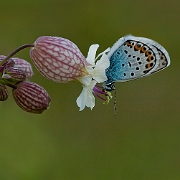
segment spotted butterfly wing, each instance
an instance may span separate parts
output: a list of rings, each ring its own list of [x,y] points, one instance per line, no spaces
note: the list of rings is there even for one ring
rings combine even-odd
[[[112,91],[114,88],[114,83],[117,82],[124,82],[150,75],[163,69],[170,65],[170,58],[167,51],[161,45],[154,41],[150,39],[142,37],[136,37],[131,35],[127,35],[127,36],[120,38],[113,46],[108,54],[109,59],[110,61],[110,65],[106,71],[106,75],[108,79],[104,84],[104,89],[108,91]]]

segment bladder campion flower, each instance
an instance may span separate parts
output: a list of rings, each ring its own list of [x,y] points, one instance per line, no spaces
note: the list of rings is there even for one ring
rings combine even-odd
[[[6,86],[2,84],[0,84],[0,101],[4,101],[8,99],[8,92]]]
[[[13,89],[12,90],[13,96],[15,101],[22,110],[29,112],[39,114],[41,113],[48,108],[51,101],[50,97],[44,88],[35,83],[29,81],[30,79],[34,74],[32,69],[31,64],[24,60],[19,58],[13,58],[11,57],[19,51],[27,47],[32,47],[32,45],[23,45],[17,49],[7,56],[1,55],[0,56],[0,101],[5,101],[8,97],[8,92],[6,86],[8,86]]]
[[[106,99],[110,96],[107,93],[99,89],[97,85],[96,87],[96,83],[100,83],[106,81],[107,79],[105,72],[105,71],[109,66],[110,65],[109,60],[106,54],[109,50],[109,48],[105,50],[105,51],[101,53],[95,58],[97,49],[98,49],[99,45],[97,44],[93,45],[91,45],[89,49],[88,55],[86,59],[87,63],[86,68],[89,74],[90,75],[83,77],[77,79],[82,83],[83,87],[83,90],[78,98],[76,102],[80,109],[80,111],[84,109],[85,107],[86,106],[91,108],[92,109],[95,105],[95,99],[93,95],[93,94],[100,98],[104,100],[108,100]],[[98,95],[101,94],[105,95],[106,98],[102,98],[102,97]],[[97,62],[97,60],[101,55],[101,57]]]
[[[45,89],[39,85],[35,83],[26,81],[23,81],[18,84],[16,89],[13,89],[13,96],[15,101],[18,105],[21,108],[25,111],[33,113],[40,114],[49,107],[51,100],[50,96],[49,95]]]
[[[31,48],[30,52],[30,56],[35,66],[40,72],[42,75],[49,79],[59,83],[73,81],[78,77],[81,77],[88,74],[88,73],[85,68],[85,62],[86,64],[85,58],[82,54],[77,46],[72,42],[66,39],[60,37],[42,36],[37,39],[34,43],[34,47]]]
[[[86,106],[92,109],[95,105],[95,99],[93,94],[102,99],[106,101],[111,98],[110,94],[105,92],[96,85],[96,83],[100,83],[106,81],[107,79],[105,71],[109,66],[109,60],[106,54],[109,50],[108,49],[101,53],[95,58],[97,49],[98,49],[99,45],[97,44],[90,46],[87,58],[84,57],[78,47],[71,41],[64,38],[58,37],[44,36],[38,38],[34,43],[34,47],[31,48],[30,52],[30,56],[34,64],[39,72],[47,78],[53,81],[60,83],[74,81],[79,81],[83,87],[83,91],[77,99],[77,104],[82,111]],[[98,94],[104,95],[105,97],[104,99]],[[101,58],[98,60],[99,56]]]
[[[19,79],[26,80],[30,80],[30,79],[34,74],[34,72],[33,72],[31,64],[26,61],[26,60],[18,58],[9,58],[7,62],[5,64],[4,63],[2,67],[4,67],[3,72],[4,70],[3,77],[4,78],[6,78],[18,76],[21,78]],[[7,56],[1,55],[0,56],[0,62],[2,62],[6,57]]]
[[[11,60],[13,60],[15,64],[14,63],[14,68],[17,68],[22,70],[23,71],[24,71],[26,78],[26,80],[30,80],[30,79],[34,74],[33,69],[32,71],[32,67],[30,63],[23,59],[17,58],[11,58]]]

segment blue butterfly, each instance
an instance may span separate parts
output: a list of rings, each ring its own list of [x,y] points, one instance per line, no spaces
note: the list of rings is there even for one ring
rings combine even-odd
[[[104,89],[107,91],[111,91],[115,89],[114,83],[117,82],[124,82],[140,78],[146,76],[150,75],[159,71],[162,70],[170,65],[170,58],[167,51],[161,45],[154,41],[150,39],[142,37],[136,37],[131,35],[127,35],[119,39],[112,47],[109,53],[108,52],[108,57],[110,61],[110,65],[106,71],[106,75],[108,79],[103,85]]]

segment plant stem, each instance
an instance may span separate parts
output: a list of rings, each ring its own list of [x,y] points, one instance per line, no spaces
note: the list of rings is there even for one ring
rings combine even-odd
[[[34,44],[26,44],[24,45],[23,45],[19,47],[9,54],[0,64],[1,67],[9,58],[10,58],[20,51],[26,48],[30,47],[34,47]]]

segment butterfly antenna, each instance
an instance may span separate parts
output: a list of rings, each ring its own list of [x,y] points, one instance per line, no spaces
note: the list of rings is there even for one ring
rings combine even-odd
[[[114,92],[115,90],[114,97],[114,113],[116,116],[116,101],[117,103],[116,98],[116,89],[114,84]]]

